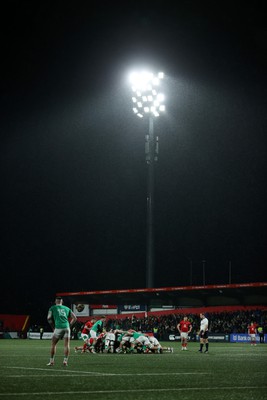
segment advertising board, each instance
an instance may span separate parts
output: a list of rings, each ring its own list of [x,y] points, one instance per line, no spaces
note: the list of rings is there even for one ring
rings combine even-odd
[[[246,333],[232,333],[234,334],[230,334],[230,342],[233,343],[248,343],[250,342],[250,338],[248,334]],[[256,342],[257,344],[261,342],[260,341],[259,335],[256,335]],[[267,334],[265,334],[264,337],[264,343],[267,343]]]

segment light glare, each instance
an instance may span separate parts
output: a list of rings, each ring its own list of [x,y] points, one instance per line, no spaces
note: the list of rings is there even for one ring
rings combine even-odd
[[[131,73],[129,77],[131,82],[134,95],[132,98],[134,105],[133,111],[139,118],[143,118],[144,114],[151,114],[156,117],[159,116],[161,111],[165,111],[165,107],[162,103],[164,100],[164,96],[162,93],[158,93],[157,87],[161,85],[161,81],[164,76],[163,72],[158,72],[155,76],[153,73],[143,70],[143,71]],[[147,106],[150,105],[150,107]]]

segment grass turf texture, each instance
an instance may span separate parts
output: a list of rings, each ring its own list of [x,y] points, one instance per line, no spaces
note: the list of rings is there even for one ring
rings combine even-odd
[[[199,346],[197,343],[189,343],[187,352],[180,350],[180,343],[161,343],[174,346],[174,353],[154,354],[87,354],[75,353],[73,348],[82,342],[71,341],[71,354],[68,367],[63,367],[63,341],[59,342],[56,358],[55,367],[48,367],[50,340],[0,340],[0,400],[11,399],[44,400],[49,398],[57,400],[83,398],[102,400],[132,400],[154,399],[169,400],[180,398],[191,400],[207,400],[228,399],[239,400],[267,399],[267,345],[259,345],[252,347],[248,344],[229,344],[211,343],[208,355],[198,353]]]

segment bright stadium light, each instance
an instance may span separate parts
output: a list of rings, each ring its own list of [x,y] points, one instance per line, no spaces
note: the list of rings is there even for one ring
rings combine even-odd
[[[132,100],[134,104],[133,111],[137,117],[142,118],[144,117],[149,119],[149,132],[145,136],[145,151],[146,161],[148,168],[147,191],[147,243],[146,266],[146,284],[147,288],[154,288],[154,201],[154,164],[158,159],[159,142],[158,137],[154,137],[154,119],[160,116],[165,110],[165,97],[162,92],[162,81],[164,77],[163,71],[156,74],[146,71],[142,71],[140,72],[134,72],[130,74],[130,81],[133,93]]]
[[[164,74],[160,71],[156,76],[152,73],[145,71],[140,72],[135,72],[130,75],[130,81],[132,85],[132,89],[135,95],[136,96],[132,97],[133,102],[136,102],[136,97],[139,97],[145,104],[139,107],[139,114],[143,116],[148,113],[145,111],[145,107],[148,107],[153,104],[154,108],[150,113],[153,116],[158,117],[165,109],[163,102],[164,102],[164,95],[161,93],[159,91],[161,84],[162,79],[164,78]]]

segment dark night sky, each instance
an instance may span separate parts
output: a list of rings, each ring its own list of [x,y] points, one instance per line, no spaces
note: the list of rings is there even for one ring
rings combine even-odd
[[[1,250],[1,293],[0,312],[42,312],[57,291],[96,290],[145,287],[146,231],[146,168],[144,152],[144,136],[148,130],[148,121],[138,119],[131,112],[131,94],[126,75],[130,70],[141,65],[165,72],[166,115],[156,121],[154,132],[160,136],[160,152],[155,179],[155,286],[190,285],[190,258],[193,266],[193,284],[202,284],[202,260],[206,259],[206,284],[228,283],[228,262],[232,261],[232,283],[266,281],[267,246],[266,211],[266,55],[267,31],[263,0],[247,4],[240,1],[177,1],[175,6],[169,0],[151,2],[47,1],[9,1],[2,7],[1,40]]]

